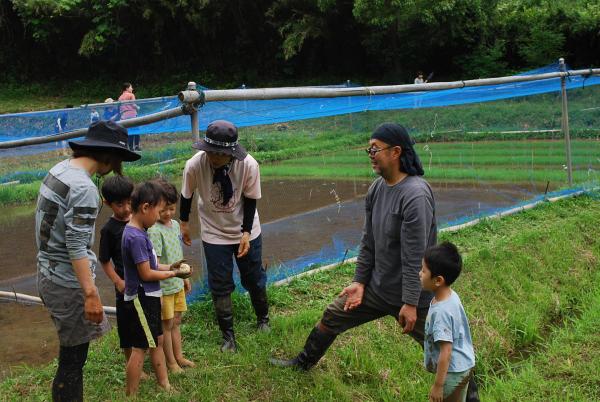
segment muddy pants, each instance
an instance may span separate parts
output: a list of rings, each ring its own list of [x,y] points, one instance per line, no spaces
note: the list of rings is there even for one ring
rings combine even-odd
[[[372,291],[367,284],[364,291],[362,303],[353,310],[344,311],[344,304],[346,300],[346,296],[339,297],[332,302],[326,309],[321,320],[322,325],[326,331],[337,335],[350,329],[363,324],[389,315],[398,321],[398,315],[402,306],[395,306],[387,303]],[[417,320],[413,330],[408,334],[422,346],[424,341],[424,328],[428,310],[428,306],[421,308],[417,308]]]

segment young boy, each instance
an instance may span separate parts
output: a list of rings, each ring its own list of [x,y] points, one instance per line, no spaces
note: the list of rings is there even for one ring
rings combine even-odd
[[[130,219],[131,211],[131,196],[134,186],[132,181],[124,176],[114,175],[104,181],[101,190],[105,205],[112,209],[113,213],[110,219],[102,228],[100,233],[99,260],[105,273],[115,286],[115,302],[117,317],[117,329],[121,346],[127,362],[131,354],[131,348],[125,345],[126,335],[123,330],[126,326],[123,315],[124,300],[123,293],[125,288],[123,263],[121,249],[121,243],[123,231]]]
[[[472,369],[475,365],[475,359],[468,320],[459,297],[450,287],[460,274],[462,267],[462,259],[455,245],[449,242],[445,242],[429,248],[425,251],[421,270],[419,274],[422,286],[425,290],[434,291],[434,297],[431,302],[425,325],[424,358],[425,366],[428,371],[436,373],[435,381],[430,391],[429,400],[434,402],[449,401],[465,401]]]
[[[182,367],[195,367],[194,363],[183,356],[181,335],[180,328],[182,313],[187,311],[186,295],[191,289],[190,279],[171,278],[160,281],[162,293],[162,305],[161,312],[163,335],[163,349],[165,354],[167,367],[174,373],[179,373],[183,371]],[[160,263],[165,264],[170,264],[183,259],[183,252],[180,237],[180,227],[178,222],[172,219],[175,214],[178,197],[178,193],[176,187],[167,181],[162,180],[158,181],[163,187],[166,205],[160,212],[160,217],[157,223],[147,231]]]
[[[127,364],[127,376],[126,395],[135,395],[138,390],[145,352],[150,347],[150,356],[159,386],[169,391],[170,387],[162,345],[163,341],[160,314],[161,308],[160,298],[162,294],[159,281],[177,276],[185,279],[191,275],[178,270],[182,261],[168,265],[158,264],[156,256],[146,230],[154,225],[159,218],[159,213],[164,207],[163,190],[159,183],[149,181],[136,186],[131,197],[131,206],[133,213],[129,222],[124,229],[122,239],[122,253],[125,276],[124,307],[124,321],[126,325],[123,333],[127,335],[123,346],[133,348]]]

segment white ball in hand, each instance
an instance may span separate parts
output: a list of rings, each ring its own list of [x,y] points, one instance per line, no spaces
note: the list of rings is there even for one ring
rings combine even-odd
[[[179,271],[183,274],[189,274],[191,271],[191,266],[185,263],[181,263],[183,264],[180,264]]]

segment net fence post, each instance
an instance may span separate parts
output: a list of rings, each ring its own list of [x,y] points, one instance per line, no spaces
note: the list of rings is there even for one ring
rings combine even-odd
[[[191,121],[191,129],[194,140],[194,142],[198,142],[199,140],[199,117],[197,108],[193,108],[190,115]],[[187,86],[187,90],[190,91],[197,91],[196,84],[195,82],[191,81],[189,81]]]
[[[572,161],[571,146],[569,126],[568,104],[567,100],[566,81],[567,77],[564,74],[561,78],[561,89],[562,111],[561,127],[562,129],[565,141],[566,162],[568,183],[569,187],[572,187],[573,183],[572,172]],[[567,72],[564,58],[559,58],[559,65],[561,72]]]

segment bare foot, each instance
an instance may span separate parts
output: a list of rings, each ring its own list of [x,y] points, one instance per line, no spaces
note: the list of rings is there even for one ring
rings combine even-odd
[[[168,369],[174,374],[182,373],[184,370],[176,363],[174,364],[167,364]]]
[[[187,359],[183,357],[177,359],[179,366],[184,368],[187,367],[194,367],[196,366],[194,362]]]
[[[171,385],[170,384],[167,379],[167,381],[163,383],[159,383],[158,385],[166,391],[171,391],[172,389]]]

